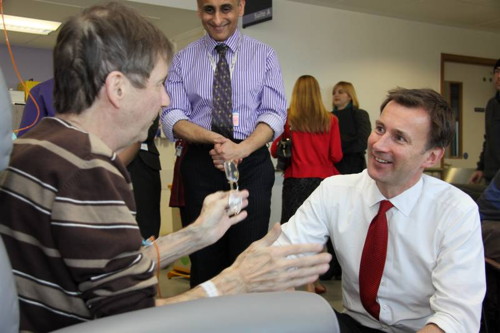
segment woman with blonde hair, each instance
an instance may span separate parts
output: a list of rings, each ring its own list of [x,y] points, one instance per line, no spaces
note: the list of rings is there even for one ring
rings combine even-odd
[[[332,94],[333,100],[333,109],[332,113],[338,117],[342,144],[343,158],[336,166],[341,174],[359,173],[366,168],[365,152],[367,147],[367,140],[371,130],[369,115],[366,111],[359,108],[359,104],[355,89],[351,82],[341,81],[334,86]]]

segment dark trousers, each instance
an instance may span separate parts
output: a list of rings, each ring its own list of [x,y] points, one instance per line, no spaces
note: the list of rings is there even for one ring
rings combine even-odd
[[[384,332],[376,329],[370,328],[363,326],[353,318],[346,314],[335,311],[339,325],[340,333],[384,333]]]
[[[487,263],[486,266],[486,282],[487,286],[486,293],[483,303],[483,319],[481,331],[485,333],[500,332],[500,270],[491,264]],[[482,232],[485,255],[488,258],[500,263],[500,221],[492,221],[482,220]]]
[[[239,188],[249,190],[249,204],[247,208],[248,216],[245,220],[230,228],[218,242],[194,253],[190,256],[191,262],[190,283],[193,287],[215,276],[232,264],[238,255],[254,241],[263,237],[267,232],[269,223],[272,187],[274,183],[274,170],[267,147],[263,146],[246,158],[239,164]],[[208,195],[217,191],[229,191],[229,185],[224,172],[215,168],[209,152],[213,145],[190,145],[181,166],[181,173],[185,191],[185,217],[182,222],[184,226],[193,222],[200,214],[204,198]]]
[[[500,263],[500,221],[495,221],[483,220],[481,224],[482,230],[482,234],[484,247],[485,257],[492,259]]]
[[[142,237],[146,239],[153,235],[158,239],[161,222],[160,210],[161,188],[160,171],[150,167],[140,158],[136,157],[127,167],[130,174],[134,191],[134,196],[136,204],[136,220],[139,226]]]
[[[292,178],[290,177],[285,179],[283,183],[282,194],[282,205],[281,224],[285,223],[295,214],[298,209],[304,202],[312,193],[319,186],[323,179],[319,178]]]

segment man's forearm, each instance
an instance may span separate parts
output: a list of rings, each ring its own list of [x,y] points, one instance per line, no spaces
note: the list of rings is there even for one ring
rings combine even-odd
[[[202,233],[199,227],[190,224],[189,226],[173,233],[160,237],[155,241],[156,245],[151,245],[143,248],[142,252],[148,256],[152,261],[157,262],[159,253],[160,259],[160,269],[165,267],[179,258],[192,253],[208,245],[204,240]]]
[[[186,227],[176,232],[161,237],[151,245],[143,248],[143,252],[154,261],[160,261],[160,268],[163,268],[177,259],[214,243],[222,237],[231,226],[244,220],[248,214],[244,211],[238,214],[229,216],[228,210],[229,192],[217,192],[207,196],[204,200],[202,209],[198,218]],[[244,190],[232,194],[238,196],[242,199],[242,209],[248,205],[248,191]]]
[[[328,269],[328,264],[331,259],[331,255],[327,253],[320,253],[323,244],[299,244],[283,246],[272,246],[281,232],[280,224],[276,224],[265,237],[253,243],[244,251],[238,257],[232,265],[210,280],[211,288],[198,286],[181,295],[166,299],[156,299],[156,306],[218,295],[231,295],[252,292],[259,292],[288,290],[314,281]]]
[[[249,153],[245,156],[249,155],[264,145],[272,140],[274,132],[270,126],[264,123],[259,123],[256,127],[253,133],[243,141],[239,144],[242,145],[244,150]]]
[[[217,138],[221,138],[220,134],[213,132],[202,127],[187,120],[180,120],[174,125],[173,130],[176,137],[183,139],[189,142],[210,144],[214,144],[214,143]]]

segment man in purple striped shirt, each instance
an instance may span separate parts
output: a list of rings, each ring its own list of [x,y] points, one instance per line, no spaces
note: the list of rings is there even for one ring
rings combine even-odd
[[[185,188],[185,217],[182,224],[187,225],[199,215],[204,197],[211,192],[229,189],[223,170],[224,161],[233,160],[239,162],[240,186],[250,191],[247,221],[231,228],[218,243],[191,256],[191,285],[194,286],[214,276],[232,263],[237,256],[253,241],[262,237],[268,229],[272,188],[274,181],[274,170],[266,144],[282,133],[286,116],[286,103],[281,70],[274,50],[263,43],[241,34],[237,27],[239,17],[244,14],[245,0],[198,0],[198,13],[207,35],[189,45],[175,56],[167,78],[166,88],[172,103],[162,113],[163,130],[170,140],[183,139],[189,146],[181,165],[182,180]],[[222,43],[227,45],[226,57],[231,77],[233,138],[225,137],[211,129],[212,93],[214,74],[219,57],[215,47]]]

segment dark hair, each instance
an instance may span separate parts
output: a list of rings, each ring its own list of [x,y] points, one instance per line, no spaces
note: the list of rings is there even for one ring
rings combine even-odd
[[[451,142],[453,138],[455,130],[454,121],[454,114],[446,100],[438,93],[431,89],[410,89],[399,88],[389,91],[388,96],[381,106],[381,112],[389,102],[393,101],[403,106],[411,108],[422,108],[429,113],[431,124],[428,141],[426,146],[426,150],[437,147],[446,148]]]
[[[79,113],[92,105],[105,81],[108,74],[113,71],[119,71],[126,75],[136,88],[144,88],[148,78],[160,57],[169,63],[173,55],[173,46],[159,29],[143,17],[137,11],[118,3],[113,2],[103,5],[97,5],[84,10],[64,23],[59,33],[54,51],[54,104],[58,113]]]

